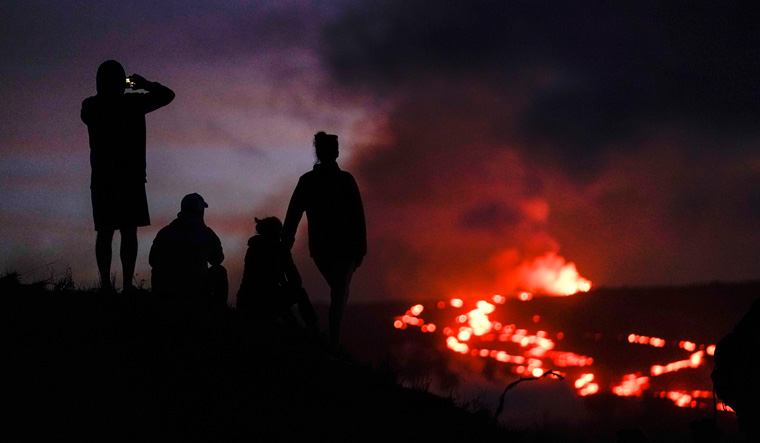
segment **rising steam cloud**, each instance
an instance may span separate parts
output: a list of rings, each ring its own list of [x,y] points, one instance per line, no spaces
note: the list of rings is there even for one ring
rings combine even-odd
[[[504,278],[506,288],[518,289],[522,288],[527,291],[559,296],[568,296],[580,292],[587,292],[591,289],[592,283],[581,276],[573,262],[568,262],[562,257],[553,252],[549,252],[530,261],[525,261],[516,268],[508,269]]]
[[[438,2],[432,12],[426,1],[376,3],[368,10],[355,8],[324,29],[323,56],[338,88],[370,103],[384,102],[382,113],[364,129],[364,140],[350,166],[363,190],[371,235],[368,265],[372,285],[358,290],[419,299],[423,295],[527,290],[562,295],[590,288],[591,281],[607,284],[638,284],[692,282],[715,276],[727,278],[756,275],[746,260],[760,261],[760,239],[750,226],[760,221],[758,193],[747,194],[746,180],[760,178],[759,168],[737,169],[739,164],[758,164],[758,155],[747,146],[757,145],[760,135],[752,123],[760,111],[760,94],[751,82],[760,75],[758,57],[746,58],[745,48],[760,43],[757,33],[745,34],[746,28],[721,26],[714,16],[732,17],[739,12],[721,5],[705,10],[662,10],[658,3],[636,3],[630,8],[587,8],[564,2],[547,2],[544,9],[513,2]],[[722,64],[725,77],[717,78],[703,60]],[[720,244],[709,233],[721,232]]]

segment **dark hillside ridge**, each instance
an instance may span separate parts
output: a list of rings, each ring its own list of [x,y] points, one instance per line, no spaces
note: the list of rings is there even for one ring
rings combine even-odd
[[[156,300],[147,293],[131,296],[106,296],[93,292],[69,290],[51,292],[40,285],[20,285],[15,278],[3,278],[0,284],[2,323],[5,327],[3,402],[10,411],[1,433],[4,441],[20,440],[64,439],[112,441],[134,440],[147,441],[291,441],[302,439],[313,441],[350,441],[431,439],[441,441],[473,441],[483,439],[515,442],[510,433],[495,425],[488,413],[472,413],[456,406],[452,401],[421,391],[404,388],[397,384],[393,373],[366,364],[327,357],[317,346],[282,325],[253,324],[239,317],[233,309],[212,313]]]

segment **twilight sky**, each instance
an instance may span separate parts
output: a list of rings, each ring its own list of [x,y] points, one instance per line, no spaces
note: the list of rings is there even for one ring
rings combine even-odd
[[[53,261],[57,270],[70,266],[76,279],[89,286],[96,278],[89,186],[89,155],[86,126],[78,119],[82,100],[95,92],[95,71],[102,60],[118,59],[127,70],[171,87],[178,96],[172,104],[148,115],[148,195],[153,225],[139,230],[138,279],[150,277],[147,254],[156,231],[174,218],[182,195],[197,191],[208,200],[207,222],[222,238],[234,296],[254,216],[283,215],[297,178],[314,164],[311,136],[320,129],[341,135],[341,166],[354,174],[362,191],[368,219],[369,256],[355,277],[352,298],[367,300],[393,298],[418,299],[471,291],[503,292],[522,286],[519,270],[539,257],[563,257],[596,285],[648,285],[760,279],[760,13],[760,6],[746,2],[707,5],[646,1],[618,2],[514,1],[204,1],[56,2],[5,1],[0,24],[0,91],[5,103],[0,109],[0,270],[26,271]],[[297,241],[296,259],[313,297],[324,301],[327,291],[306,252],[304,225]]]

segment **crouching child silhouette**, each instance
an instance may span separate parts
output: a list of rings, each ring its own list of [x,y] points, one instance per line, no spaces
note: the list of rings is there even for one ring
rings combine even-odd
[[[198,193],[185,195],[181,203],[181,210],[174,221],[159,231],[150,249],[149,262],[152,268],[152,290],[157,296],[198,303],[202,307],[216,309],[227,307],[228,282],[226,269],[221,265],[224,255],[219,237],[204,222],[204,213],[208,205]]]
[[[283,224],[276,216],[262,219],[255,218],[257,235],[249,238],[242,281],[237,297],[237,307],[244,315],[263,319],[265,321],[274,321],[281,319],[292,326],[298,326],[298,322],[291,309],[296,303],[303,322],[314,335],[319,335],[319,330],[317,316],[302,285],[302,279],[294,263],[289,249],[283,246],[280,239]]]

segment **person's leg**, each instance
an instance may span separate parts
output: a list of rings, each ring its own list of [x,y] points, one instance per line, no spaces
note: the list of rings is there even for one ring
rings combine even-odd
[[[133,281],[138,249],[137,236],[137,227],[120,228],[121,238],[120,256],[122,264],[123,276],[123,290],[131,290],[133,287]]]
[[[96,254],[96,260],[100,276],[101,290],[108,290],[112,289],[110,278],[111,263],[112,257],[112,242],[114,230],[100,229],[102,230],[97,231],[95,252]]]
[[[331,351],[337,351],[340,343],[340,336],[343,316],[346,304],[349,294],[349,287],[352,275],[355,269],[354,261],[346,260],[314,260],[318,268],[326,280],[331,289],[331,302],[328,315],[329,321],[329,346]]]
[[[227,306],[229,289],[228,276],[226,269],[221,265],[213,265],[208,270],[208,281],[212,299],[211,301],[214,307],[222,308]]]
[[[304,288],[300,287],[292,290],[294,300],[298,307],[299,312],[305,324],[311,329],[318,332],[318,321],[316,313],[312,305]]]
[[[287,289],[280,287],[276,290],[277,315],[289,325],[294,328],[301,328],[296,317],[292,310],[292,306]]]

